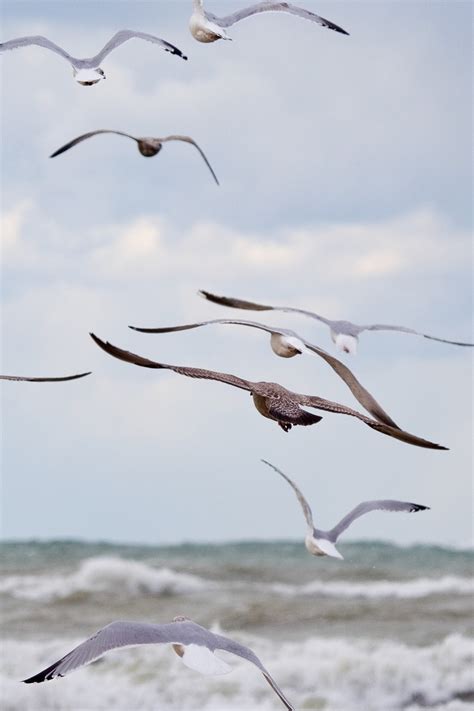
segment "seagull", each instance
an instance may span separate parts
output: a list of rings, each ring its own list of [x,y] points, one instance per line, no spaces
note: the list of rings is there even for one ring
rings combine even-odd
[[[276,422],[286,433],[295,425],[306,426],[318,423],[322,418],[301,408],[301,405],[336,413],[352,416],[360,420],[373,429],[387,435],[413,445],[431,449],[447,449],[447,448],[420,438],[400,429],[389,426],[371,419],[357,411],[340,404],[319,397],[295,393],[276,383],[262,382],[252,382],[231,374],[183,366],[160,363],[119,348],[108,342],[103,341],[92,333],[91,337],[100,348],[117,359],[143,367],[155,369],[169,369],[184,376],[218,381],[247,391],[251,394],[255,407],[261,415]]]
[[[218,186],[219,182],[207,158],[202,150],[196,142],[190,136],[176,135],[172,135],[160,138],[154,137],[135,137],[129,134],[115,130],[101,129],[84,134],[72,140],[51,154],[50,158],[53,158],[68,150],[79,143],[93,136],[100,134],[116,134],[134,140],[137,144],[139,152],[146,157],[151,157],[159,153],[163,146],[163,143],[170,141],[181,141],[191,144],[196,147],[211,173]]]
[[[274,327],[251,321],[235,319],[215,319],[197,323],[165,328],[143,328],[128,326],[134,330],[146,333],[163,333],[187,330],[211,324],[233,324],[246,326],[262,330],[270,334],[270,344],[274,353],[283,358],[290,358],[300,354],[307,353],[313,355],[318,355],[325,360],[328,364],[345,383],[359,402],[375,419],[392,427],[398,428],[398,426],[373,397],[361,384],[349,368],[336,358],[332,356],[322,349],[306,341],[294,331]]]
[[[314,527],[312,512],[308,502],[294,482],[278,468],[266,460],[260,460],[273,469],[285,479],[294,490],[302,508],[308,527],[305,542],[306,547],[309,553],[315,556],[328,556],[343,559],[342,555],[336,550],[335,544],[340,536],[351,524],[355,520],[365,514],[375,510],[381,510],[393,512],[415,512],[429,509],[429,507],[413,503],[394,500],[375,500],[362,502],[352,510],[333,528],[328,531],[319,530]]]
[[[217,296],[201,289],[198,293],[204,298],[214,303],[235,308],[260,311],[273,310],[298,313],[315,319],[325,324],[329,327],[332,340],[338,350],[355,355],[357,351],[358,337],[364,331],[373,331],[386,330],[418,335],[428,339],[453,345],[473,347],[474,343],[458,342],[435,337],[406,327],[380,324],[365,325],[361,326],[345,320],[331,320],[310,311],[291,307],[269,306],[230,297]]]
[[[0,375],[0,380],[16,381],[39,382],[60,382],[73,380],[85,377],[91,374],[91,372],[82,373],[68,376],[58,377],[26,377],[22,376]]]
[[[99,658],[112,649],[149,644],[171,644],[175,652],[186,666],[206,675],[223,674],[231,672],[233,668],[214,654],[219,649],[243,658],[256,666],[282,702],[288,711],[294,711],[294,706],[288,700],[259,659],[251,649],[229,638],[216,634],[183,616],[176,616],[171,624],[154,624],[131,621],[115,621],[102,628],[92,636],[56,662],[36,675],[24,680],[24,684],[37,683],[63,676]]]
[[[90,58],[75,58],[59,46],[43,36],[30,36],[20,37],[0,44],[0,52],[17,49],[25,46],[36,45],[51,50],[68,61],[72,65],[74,79],[83,86],[91,86],[106,78],[104,71],[100,68],[100,64],[114,49],[130,39],[137,38],[158,44],[166,51],[176,55],[185,60],[187,59],[180,50],[170,43],[151,34],[129,30],[121,30],[110,39],[98,54]]]
[[[203,6],[203,0],[193,0],[194,10],[189,23],[190,32],[196,40],[205,43],[210,43],[220,39],[231,40],[225,29],[246,18],[264,12],[285,12],[310,21],[315,22],[322,26],[343,34],[350,34],[337,25],[325,19],[314,13],[286,2],[275,2],[263,1],[224,17],[219,17],[206,11]]]

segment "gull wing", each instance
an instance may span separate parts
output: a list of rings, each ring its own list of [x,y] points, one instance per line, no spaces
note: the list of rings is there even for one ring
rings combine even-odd
[[[446,450],[447,448],[416,436],[401,429],[392,427],[383,423],[375,421],[353,409],[332,401],[326,400],[316,396],[311,396],[294,393],[294,396],[301,405],[312,407],[326,411],[352,416],[360,420],[375,430],[399,440],[415,446],[432,449]]]
[[[344,381],[360,404],[374,417],[381,422],[395,428],[399,429],[397,425],[365,387],[361,384],[349,368],[339,360],[322,349],[302,339],[301,339],[307,349],[323,358],[342,380]]]
[[[91,372],[82,373],[68,376],[56,377],[26,377],[22,376],[0,375],[1,380],[17,381],[40,382],[60,382],[73,380],[85,377],[91,374]]]
[[[130,326],[128,327],[137,331],[147,333],[164,333],[188,330],[211,324],[232,324],[243,325],[256,328],[271,333],[276,330],[259,323],[244,320],[222,319],[215,319],[211,320],[171,327],[153,328],[145,328]]]
[[[288,711],[295,711],[295,707],[291,703],[286,697],[255,653],[247,647],[231,639],[215,634],[214,639],[215,649],[219,649],[236,655],[248,661],[253,664],[259,669],[270,686],[280,699]]]
[[[231,297],[218,296],[204,290],[199,290],[199,294],[204,298],[214,303],[235,308],[260,311],[273,310],[298,313],[315,319],[324,323],[329,326],[331,326],[333,322],[315,313],[301,309],[290,307],[272,306],[260,304]]]
[[[401,332],[421,336],[427,339],[445,343],[460,346],[473,347],[474,343],[466,342],[460,342],[434,337],[412,329],[400,326],[396,326],[381,324],[370,325],[361,327],[361,330],[375,331],[384,330]]]
[[[71,672],[101,657],[107,652],[116,648],[146,644],[167,643],[189,643],[193,640],[193,627],[200,627],[189,621],[181,623],[171,623],[162,625],[125,621],[116,621],[104,627],[59,660],[36,675],[24,680],[24,683],[39,683]]]
[[[200,147],[191,137],[180,135],[171,135],[164,138],[158,139],[163,143],[167,141],[180,141],[188,143],[194,146],[199,152],[201,156],[206,164],[214,179],[217,185],[219,185],[218,179],[214,171],[205,154]]]
[[[244,390],[251,391],[252,387],[252,383],[231,374],[222,373],[217,371],[212,371],[196,368],[172,365],[156,362],[133,353],[119,348],[108,342],[104,342],[92,333],[90,335],[99,347],[117,359],[143,367],[155,369],[169,369],[186,376],[196,378],[213,380],[222,382]]]
[[[410,513],[429,509],[429,507],[409,502],[405,502],[394,500],[375,500],[362,502],[351,511],[333,528],[328,532],[328,536],[331,542],[336,542],[341,533],[347,529],[352,523],[356,519],[365,514],[375,510],[380,510],[392,512],[406,512]]]
[[[87,139],[96,135],[103,134],[114,134],[119,135],[130,138],[136,141],[138,140],[130,135],[123,132],[112,130],[105,129],[101,129],[83,134],[67,143],[50,155],[50,158],[53,158],[68,150],[76,145],[81,142]]]
[[[62,48],[45,37],[43,36],[27,36],[23,37],[20,37],[0,44],[0,52],[17,49],[23,47],[34,45],[48,49],[54,52],[73,64],[75,63],[75,58],[73,57]]]
[[[83,65],[91,68],[95,68],[102,63],[106,56],[116,48],[131,39],[135,38],[145,40],[159,45],[166,51],[178,56],[185,60],[188,58],[178,48],[164,40],[151,34],[124,29],[118,32],[109,40],[98,54],[88,59],[83,60]]]
[[[259,13],[266,12],[285,12],[316,23],[322,26],[343,34],[348,35],[346,31],[337,25],[314,13],[303,8],[298,7],[286,2],[272,2],[264,1],[238,11],[230,15],[220,18],[210,13],[205,12],[206,17],[221,27],[229,27],[242,20]]]
[[[294,482],[278,468],[266,460],[260,460],[272,468],[286,480],[294,490],[302,508],[308,526],[312,529],[314,528],[313,518],[311,509],[307,501],[302,493]]]

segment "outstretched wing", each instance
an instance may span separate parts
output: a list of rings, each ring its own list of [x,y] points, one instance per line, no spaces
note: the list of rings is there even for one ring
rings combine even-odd
[[[325,360],[328,364],[346,384],[360,404],[374,417],[381,422],[398,429],[398,426],[369,392],[358,380],[349,368],[339,360],[322,349],[301,339],[308,350],[318,355]]]
[[[276,329],[271,328],[259,323],[244,320],[222,319],[216,319],[173,327],[151,328],[145,328],[130,326],[128,327],[137,331],[147,333],[161,333],[174,332],[192,329],[211,324],[233,324],[249,326],[271,333]]]
[[[91,372],[82,373],[69,376],[57,377],[26,377],[20,376],[0,375],[1,380],[17,381],[40,382],[60,382],[73,380],[85,377],[91,374]]]
[[[119,348],[108,342],[104,342],[95,335],[91,333],[92,338],[100,348],[114,357],[121,360],[143,367],[155,369],[169,369],[186,376],[196,378],[213,380],[222,382],[244,390],[250,391],[252,383],[231,374],[222,373],[217,371],[212,371],[196,368],[172,365],[156,362],[133,353]]]
[[[303,8],[298,7],[286,2],[274,2],[264,1],[243,9],[225,17],[220,18],[210,13],[205,13],[206,17],[217,24],[221,27],[229,27],[236,23],[253,15],[265,12],[285,12],[316,23],[322,26],[343,34],[348,35],[346,31],[337,25],[314,13]]]
[[[288,711],[295,711],[295,708],[287,698],[254,652],[247,647],[231,639],[216,634],[213,635],[215,648],[234,654],[248,661],[253,664],[259,669],[270,686],[280,699]]]
[[[173,623],[160,625],[123,621],[116,621],[101,629],[84,642],[79,645],[59,660],[34,676],[24,680],[24,683],[39,683],[59,676],[63,676],[99,658],[109,651],[121,647],[160,643],[181,642],[179,633],[181,625],[189,623]]]
[[[115,134],[130,138],[136,141],[137,139],[130,135],[123,132],[113,130],[101,129],[84,134],[72,140],[58,149],[53,153],[49,156],[52,158],[57,156],[73,147],[79,143],[87,139],[96,135],[103,134]]]
[[[159,45],[166,51],[178,56],[185,60],[188,58],[178,48],[164,40],[151,34],[129,30],[121,30],[114,35],[106,44],[98,54],[84,61],[86,65],[95,68],[102,62],[109,53],[122,44],[131,39],[135,38],[145,40]]]
[[[222,305],[240,309],[262,311],[273,310],[298,313],[315,319],[324,323],[329,326],[333,323],[329,320],[313,312],[291,307],[285,307],[264,305],[231,297],[218,296],[204,290],[199,290],[199,294],[209,301]]]
[[[199,152],[211,173],[217,185],[219,185],[219,182],[215,173],[213,169],[206,156],[200,147],[191,137],[179,135],[171,135],[164,138],[159,139],[162,143],[168,141],[176,140],[185,142],[190,144],[194,146]]]
[[[404,442],[417,446],[425,448],[446,450],[447,448],[418,437],[398,428],[392,427],[383,423],[375,421],[353,409],[332,401],[326,400],[316,396],[311,396],[294,393],[295,399],[302,405],[324,410],[325,411],[352,416],[360,420],[373,429]]]
[[[24,37],[20,37],[0,44],[0,52],[17,49],[23,47],[34,45],[49,49],[62,57],[71,63],[74,63],[74,58],[62,48],[45,37],[43,36],[26,36]]]
[[[260,460],[272,468],[284,478],[288,482],[295,492],[299,502],[302,508],[308,526],[313,530],[314,526],[311,508],[302,493],[294,482],[278,468],[266,460]]]
[[[449,344],[460,346],[473,347],[474,343],[464,342],[460,342],[434,337],[412,329],[400,326],[396,326],[380,324],[370,325],[361,327],[361,330],[377,331],[382,330],[394,331],[416,335],[418,335],[428,339]]]
[[[380,510],[392,512],[407,512],[409,513],[429,509],[429,507],[409,502],[405,502],[394,500],[374,500],[361,503],[350,512],[332,529],[328,533],[328,537],[332,542],[336,542],[341,533],[347,529],[354,520],[365,514],[375,510]]]

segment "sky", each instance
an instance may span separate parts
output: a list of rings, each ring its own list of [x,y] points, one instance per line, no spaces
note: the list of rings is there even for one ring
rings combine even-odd
[[[472,352],[404,334],[364,333],[356,356],[339,355],[402,428],[450,448],[447,452],[419,449],[380,435],[352,418],[326,414],[318,425],[285,433],[274,423],[259,416],[247,394],[218,383],[188,379],[168,371],[152,372],[115,360],[96,347],[88,331],[119,346],[163,362],[221,370],[358,406],[324,361],[304,355],[286,361],[273,355],[265,333],[232,326],[212,326],[194,331],[159,336],[135,333],[126,326],[158,327],[214,318],[243,317],[290,328],[335,354],[327,328],[295,314],[236,312],[202,301],[198,289],[251,300],[310,309],[330,318],[399,324],[453,340],[472,341],[472,117],[471,98],[472,7],[469,2],[306,1],[302,4],[350,31],[349,38],[286,15],[259,16],[230,28],[231,42],[198,44],[187,30],[191,1],[2,2],[3,38],[42,33],[77,56],[92,56],[120,28],[151,32],[177,45],[190,59],[186,62],[138,39],[121,46],[102,63],[107,79],[91,88],[75,84],[69,65],[54,54],[35,47],[2,54],[1,194],[2,200],[2,372],[7,374],[56,375],[92,370],[90,378],[62,384],[2,384],[2,531],[4,538],[76,538],[155,543],[303,537],[305,524],[292,491],[259,459],[266,458],[296,480],[312,504],[316,526],[328,528],[360,500],[391,497],[431,506],[421,518],[374,514],[357,521],[345,538],[465,545],[472,538]],[[47,156],[75,136],[103,127],[140,135],[189,134],[201,145],[221,180],[218,188],[195,150],[186,144],[167,144],[156,158],[142,158],[133,143],[116,136],[99,136],[52,160]],[[206,6],[218,15],[228,13],[248,3],[215,0]]]

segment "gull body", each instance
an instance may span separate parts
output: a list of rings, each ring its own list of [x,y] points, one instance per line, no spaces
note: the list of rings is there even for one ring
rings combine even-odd
[[[59,660],[36,675],[24,680],[25,684],[39,683],[63,676],[101,657],[109,651],[118,648],[151,644],[169,644],[186,666],[206,675],[223,674],[232,671],[231,667],[214,654],[220,650],[233,654],[253,664],[262,674],[288,711],[294,711],[294,707],[276,683],[260,660],[251,649],[229,638],[214,633],[183,616],[177,616],[170,624],[152,624],[130,621],[115,621],[104,627]]]
[[[272,306],[248,301],[231,297],[219,296],[200,289],[199,294],[211,302],[230,307],[247,310],[264,311],[273,310],[300,314],[311,318],[323,323],[329,327],[331,338],[338,350],[356,355],[359,336],[363,331],[392,331],[421,336],[427,339],[458,346],[473,347],[474,343],[453,341],[429,335],[407,327],[382,324],[358,325],[346,320],[332,320],[313,312],[298,308],[282,306]]]
[[[128,351],[119,348],[108,342],[103,341],[92,333],[91,337],[100,348],[117,359],[142,367],[154,369],[167,369],[188,377],[216,381],[247,391],[252,395],[254,404],[260,414],[278,424],[286,433],[294,426],[308,426],[319,422],[322,418],[304,409],[304,406],[353,417],[361,421],[372,429],[409,444],[431,449],[447,449],[444,447],[423,439],[403,430],[372,419],[349,407],[315,396],[296,393],[285,388],[278,383],[250,381],[228,373],[157,362]]]
[[[270,467],[286,480],[293,489],[301,506],[308,527],[305,539],[305,546],[310,554],[316,556],[326,556],[343,559],[335,545],[341,533],[349,527],[351,523],[361,516],[372,511],[379,510],[394,512],[415,512],[428,509],[429,507],[409,502],[394,500],[376,500],[363,502],[350,511],[339,523],[330,530],[326,531],[315,528],[313,518],[312,510],[303,494],[293,480],[285,474],[278,467],[263,459],[263,463]]]
[[[312,12],[286,2],[275,2],[267,0],[240,10],[228,16],[219,17],[205,10],[203,4],[203,0],[193,0],[193,12],[190,19],[189,28],[192,35],[197,41],[204,43],[211,43],[220,39],[227,40],[231,39],[225,29],[241,21],[254,15],[266,12],[284,12],[316,23],[322,26],[347,35],[348,33],[340,27]]]
[[[265,332],[270,334],[270,344],[274,353],[280,357],[288,359],[300,354],[308,354],[312,356],[317,356],[324,360],[345,383],[359,403],[374,417],[379,421],[394,427],[399,427],[366,388],[360,383],[350,369],[342,362],[319,347],[305,340],[293,331],[263,324],[259,322],[237,319],[216,319],[179,326],[154,328],[143,328],[130,326],[131,329],[146,333],[158,334],[183,331],[215,324],[225,324],[245,326]]]
[[[88,58],[80,58],[72,56],[61,47],[45,37],[41,35],[20,37],[0,44],[0,52],[17,49],[33,45],[47,49],[62,57],[71,65],[75,81],[83,86],[91,86],[96,84],[106,77],[100,65],[110,52],[125,42],[133,38],[145,40],[161,46],[164,50],[182,58],[187,59],[179,49],[165,40],[150,34],[131,30],[121,30],[114,35],[95,56]]]
[[[191,137],[183,135],[172,135],[164,137],[137,137],[121,131],[106,129],[99,129],[79,136],[73,139],[55,151],[49,158],[53,158],[65,152],[80,143],[94,136],[104,134],[113,134],[128,138],[136,142],[139,152],[145,157],[152,157],[158,154],[163,147],[163,144],[172,141],[178,141],[193,145],[197,149],[212,175],[217,185],[220,185],[215,173],[206,156],[198,144]]]

